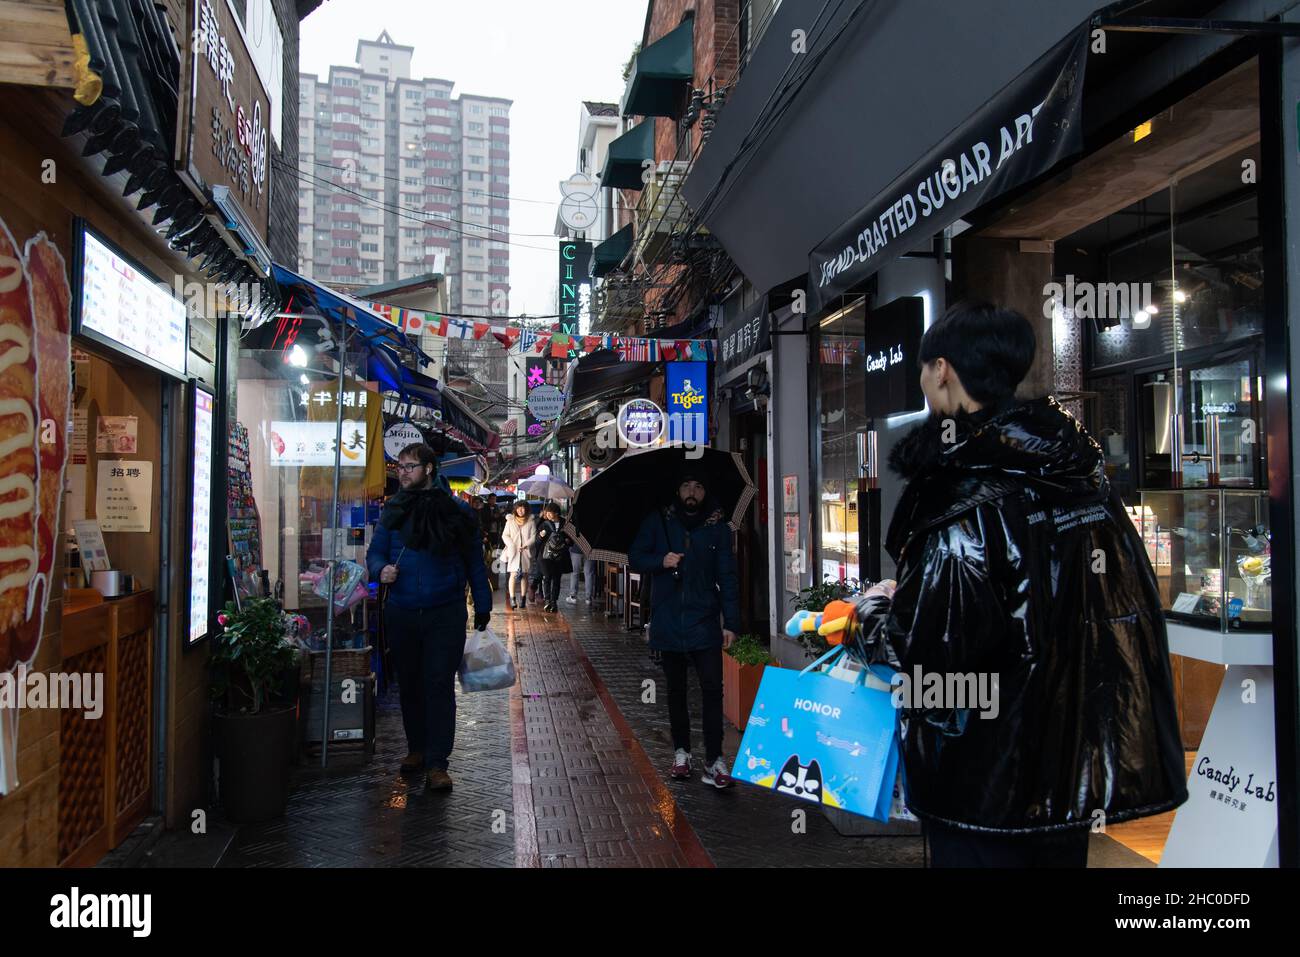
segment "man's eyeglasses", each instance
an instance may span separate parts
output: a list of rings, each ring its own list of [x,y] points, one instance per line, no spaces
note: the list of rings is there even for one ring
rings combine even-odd
[[[396,467],[397,471],[402,472],[407,472],[418,469],[423,467],[422,463],[399,463]]]

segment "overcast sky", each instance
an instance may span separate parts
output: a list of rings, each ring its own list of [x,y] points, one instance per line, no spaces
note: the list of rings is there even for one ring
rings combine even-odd
[[[414,46],[411,71],[414,78],[436,77],[455,81],[454,96],[465,93],[512,98],[511,113],[511,313],[554,314],[556,310],[557,241],[553,234],[560,182],[575,172],[580,104],[584,100],[618,102],[623,92],[622,68],[641,36],[648,0],[327,0],[301,24],[300,70],[326,78],[331,65],[354,65],[358,39],[376,39],[385,28],[396,44]]]

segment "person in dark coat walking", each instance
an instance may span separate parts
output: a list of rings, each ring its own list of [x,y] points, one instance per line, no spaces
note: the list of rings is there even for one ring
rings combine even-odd
[[[731,787],[732,781],[722,751],[723,727],[722,651],[735,640],[739,624],[738,578],[730,528],[716,502],[708,497],[704,474],[687,469],[680,478],[675,502],[646,516],[628,553],[629,567],[651,583],[650,647],[661,654],[667,684],[669,711],[675,754],[671,777],[684,780],[691,775],[691,725],[687,698],[689,666],[694,667],[702,689],[705,766],[702,781],[718,788]]]
[[[397,468],[400,490],[387,503],[376,526],[366,556],[371,579],[390,586],[384,608],[384,624],[396,670],[409,753],[400,765],[405,774],[427,768],[426,785],[433,790],[447,790],[453,783],[447,769],[454,742],[455,711],[454,679],[465,649],[467,614],[464,594],[468,583],[474,600],[474,630],[483,630],[489,623],[492,601],[481,545],[481,531],[472,508],[454,499],[436,479],[437,455],[426,445],[415,443],[400,451]]]
[[[1023,315],[987,304],[958,304],[927,331],[920,346],[921,384],[933,416],[894,447],[890,464],[908,480],[887,534],[886,547],[899,572],[883,625],[893,662],[916,688],[918,675],[967,676],[996,677],[991,708],[946,699],[940,708],[904,698],[901,741],[907,807],[926,824],[935,866],[1086,866],[1089,833],[1096,827],[1169,811],[1186,801],[1185,769],[1161,601],[1145,548],[1106,475],[1099,444],[1051,397],[1019,402],[1013,394],[1035,358],[1035,333]]]
[[[570,541],[561,528],[561,515],[559,507],[554,503],[547,503],[542,509],[542,520],[537,529],[537,542],[543,575],[542,586],[544,611],[558,612],[558,603],[562,576],[571,570]]]

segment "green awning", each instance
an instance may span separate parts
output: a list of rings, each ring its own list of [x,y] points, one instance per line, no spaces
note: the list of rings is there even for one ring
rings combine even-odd
[[[634,229],[632,224],[628,224],[606,240],[596,245],[593,251],[593,262],[592,275],[598,278],[604,276],[619,266],[631,248],[634,237]]]
[[[683,104],[682,91],[692,80],[694,71],[693,36],[694,18],[690,17],[675,29],[638,53],[634,60],[620,110],[622,116],[661,116],[674,117],[680,115]]]
[[[644,184],[643,179],[644,161],[654,159],[654,121],[647,121],[642,123],[610,142],[605,165],[600,175],[601,187],[640,190]]]

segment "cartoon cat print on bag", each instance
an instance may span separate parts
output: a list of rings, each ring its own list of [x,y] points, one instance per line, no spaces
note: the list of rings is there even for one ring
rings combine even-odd
[[[786,761],[776,782],[775,791],[809,801],[822,803],[824,793],[821,768],[817,760],[811,760],[806,766],[801,763],[797,754],[792,754]]]

